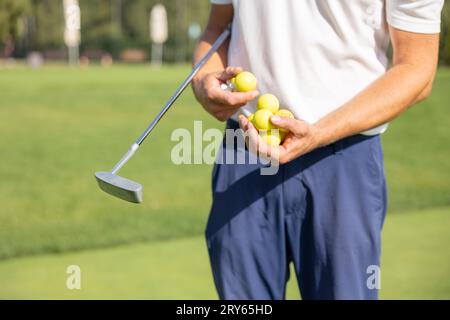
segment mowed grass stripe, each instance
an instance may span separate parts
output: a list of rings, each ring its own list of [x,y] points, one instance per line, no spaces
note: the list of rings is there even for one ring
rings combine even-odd
[[[0,103],[1,134],[0,147],[1,162],[0,169],[0,259],[49,252],[60,252],[197,235],[203,232],[210,204],[210,165],[175,166],[170,160],[170,152],[175,143],[170,140],[171,134],[175,128],[192,129],[194,120],[202,120],[204,129],[224,127],[204,112],[188,90],[168,113],[137,154],[123,170],[122,175],[144,183],[144,203],[136,206],[109,197],[99,190],[93,177],[94,171],[110,169],[156,114],[188,72],[189,66],[172,66],[154,70],[146,66],[116,66],[107,70],[96,67],[85,69],[48,67],[37,70],[22,68],[3,70],[0,74],[0,85],[2,92]],[[407,212],[413,208],[450,205],[449,135],[447,133],[450,114],[446,111],[449,99],[450,73],[448,69],[440,69],[433,94],[424,104],[412,109],[403,117],[394,123],[383,137],[389,186],[390,212]]]
[[[0,299],[216,299],[204,237],[196,237],[122,246],[115,248],[11,259],[0,263]],[[414,211],[407,214],[393,214],[387,216],[383,236],[381,287],[380,295],[382,299],[450,299],[450,288],[447,273],[450,268],[450,252],[447,248],[450,238],[450,207],[428,210]],[[69,265],[78,265],[81,269],[81,290],[67,290],[66,285],[66,270]],[[287,291],[287,298],[298,299],[299,295],[295,278],[292,274]]]

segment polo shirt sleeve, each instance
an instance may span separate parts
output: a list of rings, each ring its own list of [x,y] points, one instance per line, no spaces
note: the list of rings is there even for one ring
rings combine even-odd
[[[232,0],[211,0],[209,1],[213,4],[225,5],[226,4],[232,4]]]
[[[440,27],[441,13],[444,2],[444,0],[386,0],[386,15],[388,23],[393,27],[402,30],[410,32],[430,34],[440,32]]]

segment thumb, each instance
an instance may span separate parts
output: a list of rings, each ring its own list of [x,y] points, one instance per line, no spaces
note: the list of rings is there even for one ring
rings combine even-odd
[[[218,79],[224,82],[225,82],[228,80],[229,80],[237,75],[243,71],[244,70],[240,67],[227,67],[226,69],[221,72],[218,73]]]
[[[298,128],[298,121],[294,119],[287,117],[281,117],[277,115],[271,117],[271,122],[277,127],[282,129],[286,129],[294,133],[296,133]]]

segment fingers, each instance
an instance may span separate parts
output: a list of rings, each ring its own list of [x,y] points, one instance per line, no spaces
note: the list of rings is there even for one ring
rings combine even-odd
[[[256,136],[258,135],[259,137],[258,131],[254,126],[251,121],[248,120],[248,118],[241,114],[240,116],[239,114],[239,123],[240,127],[246,134],[248,138],[252,138],[251,139],[256,141]]]
[[[257,97],[259,94],[258,90],[247,92],[232,92],[224,90],[220,88],[211,88],[208,92],[208,98],[213,101],[220,104],[236,107],[240,107],[246,104]]]
[[[240,114],[239,118],[239,122],[240,128],[244,131],[246,140],[247,147],[249,148],[251,152],[256,152],[257,150],[257,142],[256,144],[258,135],[259,136],[258,132],[251,122],[244,116]]]
[[[220,85],[243,71],[241,67],[227,67],[224,71],[217,73],[211,73],[202,77],[200,82],[197,82],[193,89],[197,99],[208,112],[220,121],[225,121],[238,111],[238,109],[248,103],[259,95],[259,91],[243,92],[232,92],[222,89]]]
[[[247,134],[248,138],[255,140],[255,138],[258,134],[258,132],[251,122],[243,115],[239,115],[239,124],[241,129]]]
[[[308,128],[307,124],[303,121],[286,117],[281,117],[277,115],[271,117],[271,122],[277,127],[282,129],[286,129],[291,132],[295,134],[302,135],[306,132],[307,132]]]
[[[219,104],[230,106],[236,108],[244,105],[256,98],[260,93],[256,90],[248,92],[232,92],[221,88],[220,84],[231,78],[242,71],[242,68],[236,67],[227,67],[224,71],[215,75],[212,74],[204,80],[204,91],[207,99],[214,103]]]
[[[271,122],[278,127],[284,129],[286,129],[292,132],[295,132],[296,128],[296,124],[295,120],[287,117],[281,117],[277,115],[271,117]]]
[[[239,115],[239,120],[238,118],[239,122],[240,128],[245,131],[249,130],[248,129],[247,126],[249,122],[249,121],[245,116],[241,115]]]
[[[248,119],[245,116],[241,115],[239,117],[239,123],[241,128],[245,133],[246,143],[249,150],[252,153],[265,158],[269,158],[278,163],[280,157],[281,147],[273,146],[269,145],[263,140],[258,131]]]
[[[242,72],[244,70],[240,67],[227,67],[225,70],[219,73],[218,74],[218,79],[224,82],[225,82],[236,76],[238,74]]]

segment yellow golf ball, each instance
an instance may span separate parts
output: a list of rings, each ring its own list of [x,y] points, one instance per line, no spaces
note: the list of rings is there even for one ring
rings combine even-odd
[[[259,97],[257,105],[258,110],[259,109],[267,109],[271,111],[272,113],[276,113],[279,109],[279,101],[275,95],[271,94],[264,94]]]
[[[252,73],[246,71],[239,73],[235,78],[235,87],[237,91],[242,92],[246,92],[256,90],[257,82],[256,78]]]
[[[270,118],[274,115],[273,114],[272,112],[266,109],[259,109],[261,110],[257,110],[254,114],[253,123],[258,130],[269,130],[273,128],[273,124],[270,122]]]
[[[294,119],[294,116],[289,110],[285,109],[281,109],[274,113],[277,115],[281,117],[287,117],[293,119]]]
[[[268,144],[272,146],[279,146],[281,143],[281,137],[279,133],[272,132],[269,130],[270,131],[265,131],[261,133],[261,138]]]
[[[280,109],[274,114],[282,117],[286,117],[288,118],[295,119],[294,116],[289,110],[285,109]],[[286,135],[289,131],[286,129],[279,128],[279,130],[280,132],[285,134]],[[281,139],[284,140],[284,139],[285,138]]]

